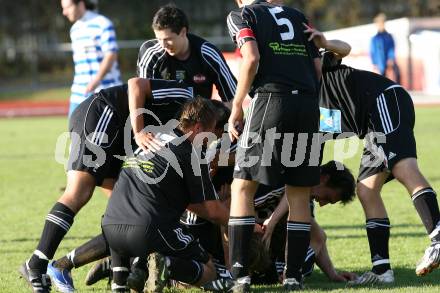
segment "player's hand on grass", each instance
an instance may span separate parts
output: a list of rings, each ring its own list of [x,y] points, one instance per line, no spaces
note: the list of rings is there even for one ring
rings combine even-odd
[[[164,145],[160,140],[156,139],[153,133],[149,132],[144,132],[142,131],[137,133],[134,137],[137,145],[146,153],[149,151],[154,152],[159,151]]]
[[[228,121],[228,128],[229,138],[233,141],[237,139],[238,140],[240,135],[243,128],[243,110],[241,106],[237,106],[234,104],[231,111],[231,114]]]
[[[306,29],[303,33],[310,34],[308,41],[312,41],[313,40],[315,44],[318,48],[326,48],[327,46],[327,40],[322,32],[319,31],[315,29],[304,23],[303,24]]]

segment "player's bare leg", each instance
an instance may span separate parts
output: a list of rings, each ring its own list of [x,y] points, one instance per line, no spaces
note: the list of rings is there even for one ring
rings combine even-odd
[[[78,171],[69,171],[67,174],[67,183],[65,191],[56,204],[52,208],[47,216],[41,237],[38,245],[31,257],[22,268],[21,271],[27,271],[28,276],[27,281],[42,279],[46,279],[47,266],[50,259],[52,259],[61,241],[70,228],[73,223],[74,218],[77,212],[88,202],[92,195],[95,188],[95,180],[93,176],[86,172]],[[33,282],[37,284],[42,282]]]
[[[416,270],[416,274],[422,276],[427,274],[440,265],[440,216],[438,204],[435,191],[431,187],[428,182],[419,170],[416,158],[407,158],[398,162],[394,167],[392,171],[395,178],[405,186],[410,194],[415,207],[429,235],[431,242],[430,246],[425,251],[425,253],[417,265]]]
[[[366,229],[369,243],[372,266],[372,270],[365,273],[356,280],[351,283],[354,285],[362,285],[374,283],[390,283],[394,282],[394,276],[390,266],[389,253],[390,224],[384,204],[380,193],[383,185],[390,173],[382,172],[373,175],[361,180],[357,185],[357,193],[360,201],[363,207],[366,219]]]
[[[100,187],[104,194],[109,198],[111,195],[113,188],[114,185],[116,181],[116,179],[112,178],[105,178],[103,181],[102,185]]]

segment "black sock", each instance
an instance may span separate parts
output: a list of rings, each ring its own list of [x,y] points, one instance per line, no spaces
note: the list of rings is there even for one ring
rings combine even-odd
[[[285,278],[294,278],[298,281],[302,280],[302,276],[301,267],[302,267],[307,254],[307,252],[310,242],[310,223],[291,221],[287,221],[287,231],[286,254],[286,267]]]
[[[126,286],[127,282],[127,278],[129,274],[130,257],[124,257],[120,255],[113,250],[111,252],[112,262],[112,266],[111,264],[113,275],[113,283],[117,284],[119,286]]]
[[[110,255],[109,247],[102,233],[77,248],[68,253],[67,255],[57,260],[54,266],[58,268],[66,269],[70,270],[73,268],[78,268],[82,266],[103,258]]]
[[[310,276],[312,273],[314,268],[315,260],[316,257],[315,252],[311,246],[308,247],[308,248],[306,257],[302,266],[301,271],[303,276]]]
[[[136,268],[140,269],[144,271],[148,271],[148,258],[146,257],[137,257],[130,259],[131,267],[132,268]]]
[[[230,217],[228,224],[229,248],[229,254],[231,269],[231,273],[234,279],[245,277],[249,275],[248,267],[249,265],[249,259],[250,241],[254,230],[255,222],[255,218],[252,216],[247,216],[243,217]]]
[[[75,213],[62,203],[57,202],[47,216],[41,237],[37,249],[31,257],[29,261],[29,267],[42,273],[46,273],[48,261],[52,259],[61,241],[70,228],[73,223]]]
[[[389,249],[390,227],[390,222],[388,218],[373,218],[371,219],[367,219],[366,223],[366,227],[367,233],[370,249],[372,265],[372,271],[377,274],[382,274],[391,268],[390,266],[389,253]]]
[[[412,200],[417,211],[426,229],[432,241],[440,242],[440,228],[439,224],[440,216],[439,208],[435,192],[430,186],[419,191],[412,195]]]
[[[180,258],[172,257],[166,257],[166,261],[165,265],[167,265],[170,273],[170,279],[180,281],[189,284],[194,284],[198,282],[202,278],[204,270],[202,264],[194,260],[189,260]]]

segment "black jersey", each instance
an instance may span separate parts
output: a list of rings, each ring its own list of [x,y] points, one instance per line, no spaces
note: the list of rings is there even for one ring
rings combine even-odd
[[[157,153],[146,156],[141,150],[136,151],[135,156],[127,159],[124,163],[118,179],[115,185],[104,216],[103,225],[114,224],[147,225],[158,227],[178,222],[180,217],[189,203],[200,203],[206,200],[214,200],[218,198],[210,179],[207,164],[202,164],[192,144],[186,139],[182,141],[182,133],[176,129],[176,135],[162,135],[161,139],[165,140],[167,155]]]
[[[251,92],[289,92],[293,90],[298,90],[314,94],[318,94],[318,81],[313,59],[319,57],[318,50],[312,41],[308,41],[306,35],[302,32],[306,29],[303,24],[308,22],[303,14],[298,10],[284,6],[279,6],[263,1],[254,1],[252,4],[231,12],[227,18],[228,29],[232,39],[240,47],[247,41],[255,40],[258,45],[260,60],[257,73],[252,86]]]
[[[281,185],[274,187],[260,184],[256,192],[254,197],[255,215],[255,219],[257,223],[262,224],[271,215],[278,205],[285,192],[285,186]]]
[[[146,115],[146,124],[158,125],[157,117],[161,123],[165,123],[169,120],[175,117],[176,113],[180,110],[182,105],[187,101],[193,99],[193,90],[191,87],[187,87],[183,82],[163,80],[150,80],[152,94],[152,98],[147,100],[144,107],[154,113],[156,117],[151,117],[152,115]],[[112,108],[113,112],[117,114],[120,122],[125,122],[129,115],[128,96],[128,86],[125,84],[118,86],[107,88],[100,91],[92,97],[104,100],[107,105]]]
[[[221,53],[214,45],[199,37],[191,34],[187,34],[191,51],[190,55],[187,60],[181,61],[167,54],[156,39],[150,40],[143,43],[140,49],[137,62],[137,68],[138,76],[144,78],[159,78],[163,79],[183,81],[188,85],[193,87],[195,96],[200,96],[206,98],[211,98],[214,83],[223,102],[233,100],[236,88],[236,80]]]
[[[396,84],[387,78],[373,72],[355,69],[345,65],[341,65],[341,60],[336,58],[334,54],[326,51],[323,55],[322,81],[320,87],[320,131],[325,132],[332,133],[351,132],[362,138],[367,134],[369,125],[369,119],[371,108],[376,102],[376,98],[389,87]]]

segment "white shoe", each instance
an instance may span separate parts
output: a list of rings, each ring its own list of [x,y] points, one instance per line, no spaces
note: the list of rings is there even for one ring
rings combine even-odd
[[[437,243],[432,243],[425,251],[424,255],[418,263],[416,267],[416,274],[419,276],[423,276],[431,272],[436,268],[439,266],[440,260],[440,242],[435,242]]]
[[[355,286],[363,285],[384,284],[391,284],[395,282],[393,270],[389,269],[384,273],[379,275],[371,271],[366,272],[360,276],[355,280],[351,281],[348,282],[348,285]]]

